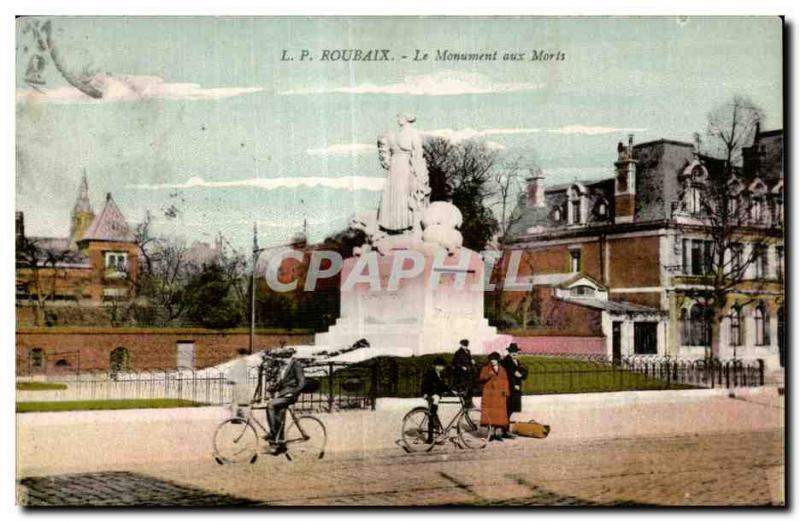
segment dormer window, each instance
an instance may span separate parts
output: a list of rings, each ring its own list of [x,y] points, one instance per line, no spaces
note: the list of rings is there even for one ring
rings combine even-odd
[[[680,205],[682,210],[692,215],[700,214],[702,210],[703,198],[703,194],[705,190],[708,174],[706,168],[698,161],[696,160],[683,170],[680,176],[683,188]]]
[[[595,296],[596,289],[591,286],[587,285],[580,285],[570,288],[570,295],[573,297],[579,297],[590,298]]]
[[[751,195],[750,202],[750,219],[753,224],[760,224],[766,222],[768,215],[766,204],[766,198],[767,188],[764,182],[757,178],[749,187],[749,191]]]
[[[771,190],[772,198],[771,196],[772,204],[772,214],[773,224],[782,225],[784,218],[784,210],[783,212],[784,199],[783,182],[781,181]]]
[[[561,221],[563,217],[562,215],[562,211],[560,207],[556,207],[553,211],[552,215],[553,219],[556,223]]]
[[[587,190],[582,184],[576,183],[568,190],[568,221],[570,225],[578,225],[586,223],[587,213]]]
[[[728,184],[728,217],[730,221],[737,222],[739,221],[740,213],[742,206],[742,200],[744,188],[743,184],[734,176]]]

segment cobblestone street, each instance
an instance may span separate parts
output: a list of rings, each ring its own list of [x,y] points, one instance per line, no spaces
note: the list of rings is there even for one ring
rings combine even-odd
[[[783,504],[784,440],[780,429],[740,433],[570,441],[544,444],[540,440],[520,439],[493,445],[481,451],[465,451],[450,447],[438,447],[430,454],[405,454],[398,448],[351,456],[343,452],[304,468],[280,458],[262,457],[253,465],[219,466],[210,458],[191,462],[133,466],[122,472],[68,474],[57,477],[28,477],[20,482],[20,499],[30,505],[150,504],[169,505],[254,505],[364,506],[377,505],[417,506],[430,505],[538,505],[542,506],[597,505],[775,505]]]

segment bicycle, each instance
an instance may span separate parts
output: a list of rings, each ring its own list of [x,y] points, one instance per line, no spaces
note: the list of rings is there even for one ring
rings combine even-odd
[[[254,464],[260,453],[271,453],[261,448],[262,442],[269,434],[269,429],[257,420],[253,414],[254,410],[266,410],[270,402],[266,402],[262,405],[246,407],[244,415],[224,420],[216,429],[213,440],[214,458],[220,465],[247,462]],[[276,440],[275,444],[283,444],[287,447],[284,454],[288,460],[305,462],[324,458],[327,439],[326,429],[322,421],[311,415],[298,416],[291,405],[287,409],[280,432],[284,432],[282,439]],[[287,424],[289,418],[292,423]]]
[[[438,404],[460,404],[461,408],[444,428],[438,418],[432,418],[428,407],[415,407],[404,416],[402,424],[401,438],[406,449],[411,452],[419,452],[430,451],[436,445],[448,440],[458,439],[458,444],[461,448],[474,449],[482,449],[487,445],[489,437],[492,431],[491,426],[480,426],[481,414],[480,409],[469,407],[466,402],[464,393],[453,393],[458,397],[458,401],[450,401],[440,400]],[[427,441],[430,421],[434,421],[432,441]],[[456,431],[456,436],[449,436],[454,427]]]

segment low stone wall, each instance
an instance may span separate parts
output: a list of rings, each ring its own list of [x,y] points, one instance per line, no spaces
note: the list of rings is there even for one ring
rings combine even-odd
[[[212,366],[233,358],[239,348],[247,348],[249,344],[249,333],[245,331],[222,332],[203,329],[190,329],[80,328],[32,328],[17,330],[16,338],[17,374],[53,374],[67,372],[110,369],[110,353],[120,347],[127,350],[130,370],[173,369],[177,367],[177,343],[194,343],[194,369]],[[258,331],[255,339],[254,350],[269,349],[282,345],[300,345],[313,343],[313,335],[305,333],[282,333]],[[41,349],[44,355],[43,366],[31,367],[30,354],[33,349]]]

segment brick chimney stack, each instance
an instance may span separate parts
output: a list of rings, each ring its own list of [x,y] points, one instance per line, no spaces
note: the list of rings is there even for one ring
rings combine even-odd
[[[615,223],[619,223],[632,222],[634,217],[636,188],[636,176],[637,162],[634,158],[633,134],[629,134],[627,145],[620,142],[617,147],[618,157],[615,163],[616,176],[615,183]]]
[[[544,176],[540,169],[536,168],[531,170],[531,175],[526,179],[527,185],[527,207],[531,208],[535,207],[540,208],[545,206],[545,193]]]

